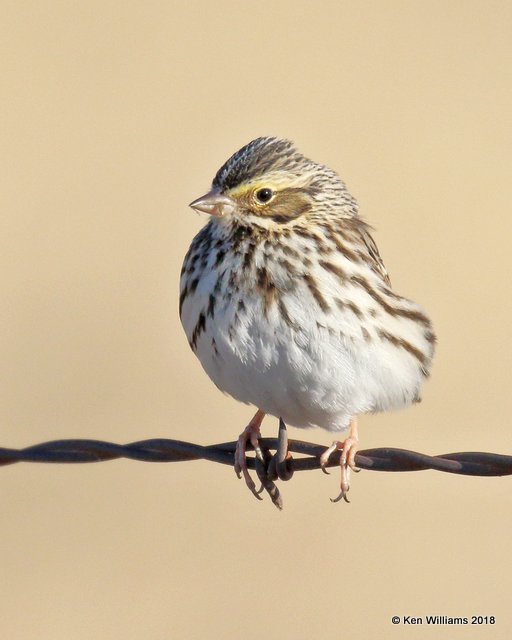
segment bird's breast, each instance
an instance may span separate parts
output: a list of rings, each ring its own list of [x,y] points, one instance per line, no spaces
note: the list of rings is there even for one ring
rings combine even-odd
[[[274,243],[248,237],[231,246],[221,239],[210,239],[192,248],[185,262],[181,285],[181,318],[190,345],[208,374],[218,387],[241,401],[254,404],[265,412],[288,417],[289,422],[298,426],[320,425],[329,428],[344,423],[355,413],[399,407],[412,402],[430,368],[434,340],[429,319],[416,304],[393,293],[376,272],[347,253],[318,251],[307,236],[302,244],[295,238]]]

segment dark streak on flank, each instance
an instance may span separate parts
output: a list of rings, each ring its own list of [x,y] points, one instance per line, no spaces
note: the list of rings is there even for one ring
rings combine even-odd
[[[436,336],[433,331],[432,331],[428,329],[424,332],[424,336],[427,341],[432,345],[435,345],[436,341]]]
[[[363,326],[361,326],[361,330],[362,334],[363,337],[366,342],[371,342],[371,336],[368,330]]]
[[[284,244],[280,247],[284,254],[292,258],[299,258],[300,256],[299,252],[294,249],[288,245]]]
[[[179,303],[179,316],[181,319],[183,304],[188,294],[188,289],[186,286],[180,294]]]
[[[339,266],[327,261],[319,260],[319,265],[326,270],[337,276],[342,282],[345,282],[347,278],[345,271]]]
[[[214,293],[219,293],[222,287],[222,284],[226,270],[224,270],[218,277],[214,287]]]
[[[189,293],[193,294],[195,292],[199,282],[199,278],[194,278],[191,282],[189,286]]]
[[[364,315],[363,311],[352,301],[348,300],[348,301],[341,300],[340,298],[336,298],[335,302],[341,311],[345,311],[347,308],[355,314],[358,319],[363,319]]]
[[[291,262],[283,258],[280,262],[280,266],[283,268],[287,275],[288,275],[292,278],[296,277],[298,275],[298,271],[296,270],[296,266]]]
[[[421,351],[409,342],[402,338],[399,338],[382,329],[379,329],[378,334],[381,338],[389,342],[395,346],[403,348],[416,358],[422,366],[422,370],[425,375],[429,375],[426,367],[428,364],[428,357]]]
[[[428,328],[431,326],[430,320],[425,315],[419,311],[400,308],[395,307],[389,304],[370,284],[363,276],[352,275],[349,280],[358,286],[362,287],[386,312],[395,317],[403,317],[413,321],[419,322]]]
[[[238,282],[237,275],[236,271],[232,270],[229,277],[228,282],[228,286],[225,292],[224,293],[224,297],[226,298],[231,296],[229,294],[231,290],[235,290],[234,291],[238,290]]]
[[[210,294],[209,298],[209,302],[207,310],[207,316],[211,317],[212,318],[214,317],[214,313],[216,301],[216,297],[212,294]]]
[[[397,300],[399,300],[403,299],[402,297],[394,292],[389,288],[385,286],[381,285],[379,287],[380,291],[387,295],[388,296]]]
[[[280,296],[278,299],[278,309],[285,322],[289,327],[293,329],[298,330],[298,326],[291,318],[285,304]]]
[[[201,312],[195,327],[193,331],[190,343],[191,348],[195,351],[197,347],[197,341],[201,334],[205,329],[206,321],[206,317],[204,313],[205,312]]]
[[[309,290],[320,307],[322,311],[327,312],[330,308],[327,302],[322,294],[319,289],[316,282],[312,276],[308,274],[304,274],[303,278]]]
[[[330,236],[328,236],[334,243],[337,249],[343,256],[349,260],[354,263],[361,263],[362,261],[360,256],[354,251],[347,246],[340,238],[337,234],[333,234]]]

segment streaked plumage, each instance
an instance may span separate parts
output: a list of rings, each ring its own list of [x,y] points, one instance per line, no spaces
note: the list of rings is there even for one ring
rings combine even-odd
[[[183,265],[180,287],[180,315],[189,343],[208,375],[221,390],[296,427],[320,426],[331,431],[344,431],[358,414],[400,408],[418,400],[422,383],[430,372],[435,339],[429,318],[417,304],[393,292],[390,281],[367,224],[358,215],[357,203],[335,172],[302,156],[289,141],[272,138],[258,138],[234,154],[216,174],[210,194],[195,205],[214,214],[192,243]]]

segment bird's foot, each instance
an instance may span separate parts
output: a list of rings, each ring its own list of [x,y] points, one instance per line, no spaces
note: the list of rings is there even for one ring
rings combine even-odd
[[[271,456],[268,450],[264,450],[265,464],[260,464],[259,460],[256,461],[256,469],[263,488],[267,491],[274,505],[281,511],[283,507],[283,502],[278,488],[275,482],[277,479],[285,481],[290,480],[294,474],[292,454],[288,450],[288,439],[286,426],[281,417],[279,423],[278,441],[275,455]]]
[[[341,451],[340,459],[341,475],[340,494],[335,498],[330,501],[337,502],[343,499],[348,503],[350,502],[347,496],[350,486],[350,471],[359,472],[360,470],[355,464],[355,456],[357,452],[359,443],[357,435],[357,425],[354,419],[351,424],[350,436],[343,441],[335,441],[320,457],[320,464],[323,471],[327,474],[326,466],[332,453],[336,451]]]
[[[247,444],[249,441],[255,452],[257,459],[264,463],[264,458],[263,453],[259,445],[259,439],[261,436],[260,429],[261,423],[265,414],[259,409],[248,425],[240,435],[238,439],[234,456],[234,468],[238,478],[244,477],[245,482],[247,486],[253,494],[258,500],[262,500],[260,493],[264,490],[262,485],[257,491],[256,486],[249,473],[247,466],[246,456],[247,450]]]

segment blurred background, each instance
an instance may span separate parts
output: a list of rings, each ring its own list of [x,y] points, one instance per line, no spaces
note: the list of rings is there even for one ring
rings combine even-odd
[[[216,170],[232,152],[259,134],[290,137],[305,154],[338,170],[370,223],[397,291],[420,302],[433,317],[439,338],[436,364],[420,405],[401,413],[363,417],[360,430],[362,448],[393,446],[434,454],[458,451],[512,452],[509,408],[512,355],[511,321],[512,4],[498,1],[346,1],[208,2],[2,1],[0,209],[0,446],[21,447],[56,438],[95,438],[123,442],[163,436],[204,444],[234,440],[253,412],[220,393],[207,378],[187,344],[178,319],[178,275],[188,244],[204,223],[186,204],[206,191]],[[203,462],[167,465],[117,461],[93,465],[14,465],[0,469],[0,610],[4,637],[41,640],[211,638],[416,638],[509,638],[512,631],[510,552],[512,478],[466,478],[429,471],[409,474],[364,472],[353,478],[350,505],[328,502],[338,491],[339,475],[299,474],[282,488],[286,508],[280,514],[268,499],[257,503],[230,468]],[[409,627],[391,625],[392,615],[496,616],[496,625],[484,627]],[[290,430],[290,436],[330,445],[328,432]],[[278,421],[266,418],[263,434],[275,435]]]

